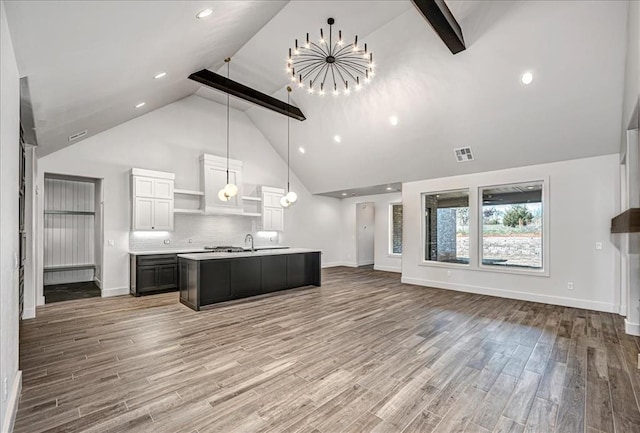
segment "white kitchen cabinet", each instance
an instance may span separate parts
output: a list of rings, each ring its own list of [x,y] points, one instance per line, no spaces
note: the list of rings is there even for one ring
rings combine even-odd
[[[229,182],[235,184],[238,188],[238,193],[228,201],[223,201],[218,198],[218,193],[227,183],[227,158],[207,154],[203,154],[200,158],[202,169],[202,177],[201,181],[204,194],[202,198],[202,208],[206,214],[243,214],[243,209],[242,198],[243,194],[242,177],[242,161],[236,160],[229,160]]]
[[[262,225],[261,229],[265,231],[284,231],[284,209],[279,202],[284,194],[284,189],[265,186],[261,187],[262,199]]]
[[[173,230],[174,220],[174,173],[169,173],[135,168],[131,170],[132,190],[132,230],[154,230],[169,231]]]

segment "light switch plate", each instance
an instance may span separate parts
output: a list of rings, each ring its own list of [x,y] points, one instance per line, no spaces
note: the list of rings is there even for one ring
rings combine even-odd
[[[596,250],[601,250],[603,249],[603,245],[602,242],[596,242],[595,245]]]
[[[108,240],[108,246],[113,247],[115,245],[115,241],[113,240]]]

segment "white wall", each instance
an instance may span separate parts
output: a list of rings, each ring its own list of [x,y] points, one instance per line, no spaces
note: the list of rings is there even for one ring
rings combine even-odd
[[[389,255],[389,241],[390,219],[389,206],[392,203],[397,203],[402,201],[402,195],[398,193],[383,194],[348,198],[342,199],[341,207],[342,233],[341,251],[343,265],[357,267],[356,246],[357,233],[356,218],[356,203],[370,202],[375,203],[375,246],[374,269],[395,272],[400,272],[402,268],[402,257],[394,256]]]
[[[610,221],[619,211],[619,154],[489,172],[406,183],[403,186],[404,219],[402,277],[403,282],[442,288],[605,311],[617,312],[620,296],[616,275],[617,251],[610,239]],[[422,265],[421,193],[470,187],[470,215],[477,215],[478,199],[477,188],[483,186],[543,179],[548,177],[549,181],[549,225],[544,231],[550,245],[549,277],[480,270],[476,267],[454,267],[435,264]],[[595,250],[595,242],[603,242],[603,250]],[[574,282],[574,291],[567,290],[567,282]]]
[[[4,2],[0,2],[0,183],[0,259],[0,428],[3,433],[10,430],[11,421],[17,406],[20,383],[20,375],[18,368],[18,260],[19,245],[18,241],[19,185],[18,174],[19,154],[19,77],[10,34],[7,26]]]
[[[633,0],[629,2],[629,11],[627,29],[627,41],[626,60],[625,83],[623,109],[622,142],[623,149],[626,147],[626,136],[625,132],[633,121],[636,126],[638,123],[638,119],[632,120],[634,110],[637,106],[640,93],[640,1]],[[640,115],[636,111],[635,116]]]
[[[103,179],[104,242],[115,240],[114,247],[105,246],[103,250],[104,269],[102,277],[103,295],[124,293],[129,284],[128,263],[130,220],[130,194],[129,169],[136,167],[176,173],[175,188],[200,190],[200,167],[199,158],[202,153],[224,156],[226,151],[226,107],[196,96],[192,96],[166,106],[82,141],[72,146],[38,159],[38,183],[42,191],[44,173],[68,174]],[[323,249],[323,263],[340,262],[340,203],[338,199],[311,196],[295,175],[291,177],[291,188],[299,194],[299,202],[285,212],[285,232],[280,238],[281,243],[296,247],[313,247]],[[230,158],[243,160],[243,179],[246,195],[253,195],[256,185],[283,187],[286,183],[286,164],[244,113],[232,109],[230,135]],[[247,228],[240,216],[235,230],[243,236]],[[216,243],[216,239],[207,239],[209,244]],[[38,207],[42,210],[42,196]],[[42,229],[42,218],[38,226]]]

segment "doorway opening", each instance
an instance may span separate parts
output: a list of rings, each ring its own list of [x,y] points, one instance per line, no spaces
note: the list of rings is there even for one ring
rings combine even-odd
[[[44,191],[44,228],[43,293],[46,304],[56,302],[101,296],[102,240],[103,235],[102,208],[102,180],[97,179],[55,174],[45,174]]]
[[[357,231],[356,236],[356,259],[358,267],[365,266],[370,267],[374,265],[375,255],[375,203],[372,202],[356,203],[356,227]]]

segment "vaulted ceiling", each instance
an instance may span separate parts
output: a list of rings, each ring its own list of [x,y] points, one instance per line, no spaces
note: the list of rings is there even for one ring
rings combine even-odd
[[[600,1],[446,1],[462,28],[467,49],[453,56],[409,1],[173,2],[7,2],[6,9],[21,75],[29,76],[42,155],[69,145],[68,136],[86,128],[91,135],[141,114],[133,105],[144,99],[146,112],[193,93],[224,104],[225,94],[201,87],[186,76],[205,67],[226,74],[222,59],[232,54],[232,79],[286,101],[285,54],[295,38],[318,33],[330,16],[348,37],[358,34],[374,53],[378,67],[375,79],[360,92],[340,97],[311,95],[294,87],[292,99],[308,117],[304,122],[292,121],[292,168],[311,192],[320,193],[612,153],[617,151],[620,141],[628,2]],[[286,157],[286,117],[236,100],[232,106],[245,111],[281,155]],[[452,149],[471,145],[476,160],[458,164]],[[215,13],[207,20],[194,20],[194,14],[210,5]],[[535,78],[529,86],[521,84],[520,75],[530,70]],[[151,79],[159,70],[169,73],[162,81]],[[390,115],[399,118],[396,126],[389,124]]]

